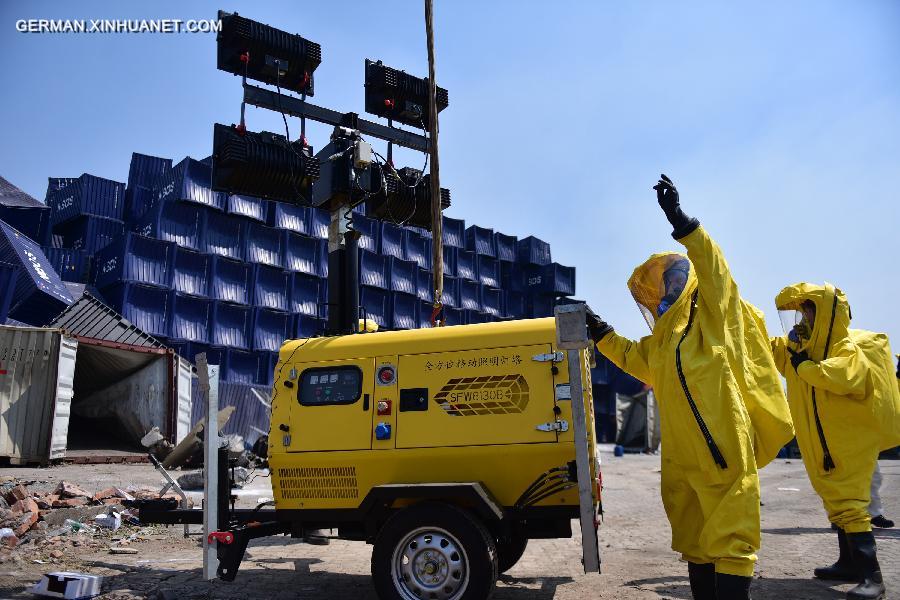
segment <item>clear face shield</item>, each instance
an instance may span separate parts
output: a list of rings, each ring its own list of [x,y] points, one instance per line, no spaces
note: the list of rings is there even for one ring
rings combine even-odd
[[[815,310],[814,305],[805,303],[800,309],[779,309],[778,311],[783,330],[789,341],[800,344],[810,340],[815,320]]]
[[[669,310],[677,301],[687,285],[690,271],[690,262],[682,256],[675,254],[660,257],[646,265],[637,281],[633,281],[631,288],[632,294],[645,320],[652,331],[657,320]]]

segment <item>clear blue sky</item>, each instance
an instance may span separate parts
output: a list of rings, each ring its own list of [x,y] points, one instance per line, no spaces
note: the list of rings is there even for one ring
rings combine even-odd
[[[578,267],[578,292],[623,333],[638,337],[648,331],[624,285],[633,268],[652,252],[676,247],[650,188],[662,171],[678,184],[686,211],[700,218],[723,248],[745,296],[767,312],[770,328],[780,330],[772,301],[779,288],[799,280],[830,281],[845,289],[853,308],[854,326],[887,331],[900,351],[898,260],[900,147],[900,3],[889,0],[709,2],[487,2],[436,0],[438,82],[450,91],[451,106],[441,114],[441,182],[453,192],[449,215],[519,236],[533,234],[551,242],[555,260]],[[316,102],[344,111],[363,111],[363,59],[369,57],[423,76],[427,72],[421,2],[231,2],[3,2],[0,6],[0,49],[4,58],[3,96],[4,142],[0,148],[0,174],[41,199],[49,177],[90,173],[125,181],[131,151],[178,158],[209,155],[213,122],[236,122],[241,93],[238,79],[215,69],[215,36],[198,34],[42,35],[16,33],[13,22],[21,18],[212,18],[221,7],[321,42],[324,61],[316,73]],[[280,130],[280,119],[251,107],[247,122],[252,129]],[[328,130],[309,129],[315,147],[325,144]],[[410,153],[397,162],[420,165],[421,157]]]

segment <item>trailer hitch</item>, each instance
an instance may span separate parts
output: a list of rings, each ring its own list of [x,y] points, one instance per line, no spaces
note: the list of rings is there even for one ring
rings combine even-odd
[[[217,555],[219,562],[216,574],[219,579],[229,582],[234,580],[244,556],[248,544],[251,539],[265,537],[273,535],[290,533],[290,524],[275,521],[267,522],[253,522],[246,525],[239,526],[229,531],[217,531],[209,534],[210,542],[214,539],[221,542],[217,547]],[[231,541],[220,539],[230,537]]]

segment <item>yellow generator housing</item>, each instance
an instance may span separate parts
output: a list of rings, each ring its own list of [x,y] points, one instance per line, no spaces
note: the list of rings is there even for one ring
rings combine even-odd
[[[340,537],[374,542],[373,575],[380,597],[455,598],[448,590],[464,591],[453,578],[453,552],[441,551],[437,530],[452,539],[446,543],[469,557],[460,578],[477,576],[479,568],[462,538],[468,536],[453,519],[472,521],[470,529],[490,539],[495,563],[491,580],[517,562],[529,538],[571,537],[571,520],[579,517],[579,486],[575,467],[576,443],[572,402],[582,403],[590,468],[590,487],[595,509],[599,501],[599,469],[595,448],[589,360],[591,350],[576,350],[581,373],[582,397],[572,398],[566,352],[557,349],[555,318],[548,318],[473,325],[292,340],[283,344],[275,372],[269,450],[276,519],[290,525],[293,536],[309,538],[313,530],[336,528]],[[432,531],[428,538],[409,532]],[[468,579],[469,594],[478,587]],[[428,585],[441,587],[436,596]],[[422,547],[438,544],[423,554]]]

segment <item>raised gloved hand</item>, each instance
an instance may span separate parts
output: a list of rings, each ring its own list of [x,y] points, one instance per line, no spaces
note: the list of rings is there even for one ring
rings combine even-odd
[[[593,312],[589,307],[585,305],[586,313],[586,323],[591,337],[595,344],[599,342],[603,337],[614,330],[612,326],[607,323]]]
[[[789,347],[788,350],[791,355],[790,360],[791,364],[795,370],[795,372],[797,371],[799,366],[803,363],[811,360],[806,350],[799,352],[795,351]]]
[[[690,217],[685,214],[680,207],[679,194],[674,184],[665,174],[661,174],[660,179],[653,188],[657,194],[657,199],[659,204],[673,228],[673,238],[679,239],[694,231],[699,224],[698,220]]]

